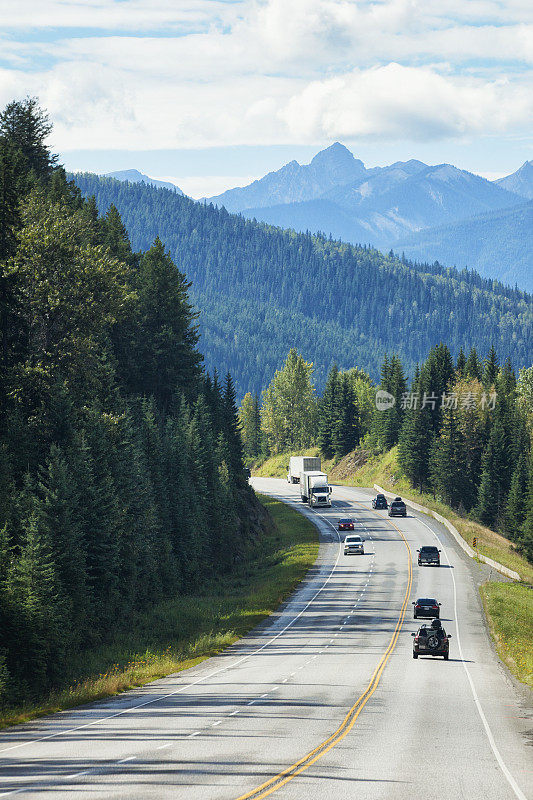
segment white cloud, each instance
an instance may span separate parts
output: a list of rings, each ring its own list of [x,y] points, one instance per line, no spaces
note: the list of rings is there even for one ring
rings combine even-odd
[[[294,136],[300,139],[335,138],[396,138],[422,140],[506,131],[513,127],[530,124],[533,120],[533,96],[530,85],[511,85],[505,81],[483,82],[479,80],[441,75],[428,68],[412,68],[393,63],[386,66],[365,70],[356,70],[344,76],[310,83],[303,91],[294,96],[280,114]]]
[[[62,150],[88,148],[153,149],[311,141],[320,144],[332,138],[381,136],[417,139],[496,131],[515,133],[530,119],[529,89],[522,74],[533,59],[533,5],[527,0],[344,0],[179,0],[24,0],[7,11],[0,9],[0,22],[12,32],[18,27],[20,42],[7,41],[3,59],[11,59],[12,69],[0,71],[0,103],[27,93],[37,94],[55,121],[54,146]],[[50,41],[47,29],[60,27],[97,30],[114,35],[71,35],[70,30],[63,40]],[[32,28],[32,37],[24,39],[25,28]]]

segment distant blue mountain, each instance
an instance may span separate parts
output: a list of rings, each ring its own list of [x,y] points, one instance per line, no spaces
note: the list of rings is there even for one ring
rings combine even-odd
[[[436,260],[447,266],[468,267],[487,277],[533,292],[533,201],[501,211],[492,212],[447,225],[423,230],[395,244],[394,250],[416,260],[432,262]]]
[[[346,147],[337,142],[317,154],[308,165],[300,165],[297,161],[293,160],[278,170],[270,173],[245,187],[231,189],[219,195],[206,199],[219,207],[223,206],[229,211],[243,211],[250,208],[262,208],[317,199],[335,186],[362,178],[369,173],[362,161],[356,159]]]
[[[180,195],[184,194],[182,190],[173,183],[154,179],[142,173],[135,169],[128,169],[106,173],[105,177],[109,177],[114,178],[120,181],[127,181],[131,183],[143,183],[160,188],[165,188],[174,191]]]
[[[499,186],[507,190],[515,193],[527,199],[533,199],[533,161],[526,161],[515,173],[495,181]]]

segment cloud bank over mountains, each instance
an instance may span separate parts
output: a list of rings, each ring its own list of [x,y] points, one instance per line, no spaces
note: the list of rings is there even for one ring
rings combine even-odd
[[[55,121],[54,146],[61,150],[89,148],[154,149],[325,142],[334,138],[353,140],[402,138],[413,142],[485,135],[513,137],[529,136],[533,117],[533,80],[529,69],[533,58],[533,6],[524,0],[460,2],[456,0],[394,0],[350,2],[346,0],[246,0],[240,2],[149,0],[92,0],[83,4],[59,0],[31,0],[0,13],[2,56],[0,63],[0,103],[28,93],[38,95]]]

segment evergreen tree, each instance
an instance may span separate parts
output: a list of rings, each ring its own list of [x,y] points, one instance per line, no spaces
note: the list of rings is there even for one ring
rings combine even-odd
[[[26,97],[23,101],[11,101],[0,114],[0,142],[7,144],[19,151],[24,158],[26,170],[39,178],[48,178],[51,174],[57,161],[57,156],[51,155],[46,142],[53,128],[46,113],[39,108],[37,98]]]
[[[490,350],[485,362],[483,372],[483,382],[486,387],[489,388],[494,384],[498,375],[499,368],[497,355],[494,347],[492,344]]]
[[[253,396],[248,392],[244,397],[239,410],[239,418],[244,450],[244,454],[250,459],[254,459],[258,458],[262,450],[261,443],[261,428],[260,405],[257,395]]]
[[[467,365],[466,357],[464,353],[463,349],[461,346],[457,360],[456,367],[456,372],[457,378],[462,379],[466,376],[466,363]]]
[[[318,405],[317,443],[324,458],[329,459],[333,457],[335,450],[332,439],[332,432],[336,410],[339,371],[337,365],[334,363],[328,375],[323,395]]]
[[[528,468],[526,453],[522,452],[519,457],[517,464],[512,476],[511,482],[503,517],[503,533],[510,539],[515,542],[519,541],[521,537],[523,527],[526,520],[528,493]]]
[[[471,347],[468,358],[466,362],[465,371],[467,377],[481,381],[482,375],[482,368],[475,347]]]

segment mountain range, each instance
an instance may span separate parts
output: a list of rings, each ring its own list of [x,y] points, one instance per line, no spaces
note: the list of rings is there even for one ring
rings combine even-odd
[[[369,169],[344,146],[338,142],[318,153],[307,166],[294,161],[246,186],[233,189],[205,200],[215,205],[276,226],[302,231],[321,232],[351,243],[366,243],[383,250],[392,249],[412,257],[479,270],[481,274],[533,290],[533,229],[528,224],[528,207],[524,205],[524,199],[533,199],[533,161],[525,163],[517,172],[494,182],[449,164],[429,165],[415,159]],[[500,221],[505,223],[506,241],[502,241]],[[453,248],[454,237],[459,237],[460,246]]]
[[[121,215],[135,251],[149,248],[157,235],[192,285],[191,298],[200,312],[201,349],[210,370],[216,367],[222,376],[228,369],[235,378],[241,398],[246,390],[261,392],[293,346],[314,363],[317,388],[323,388],[328,369],[335,361],[342,368],[359,365],[377,379],[379,366],[386,351],[398,353],[410,375],[434,343],[446,341],[455,357],[461,346],[468,350],[473,344],[483,357],[493,343],[503,359],[509,355],[516,366],[530,364],[533,357],[533,299],[525,293],[479,276],[475,271],[460,271],[432,264],[418,264],[369,247],[346,244],[326,237],[281,230],[171,192],[140,183],[126,183],[89,174],[73,176],[84,197],[94,196],[102,213],[113,203]]]

